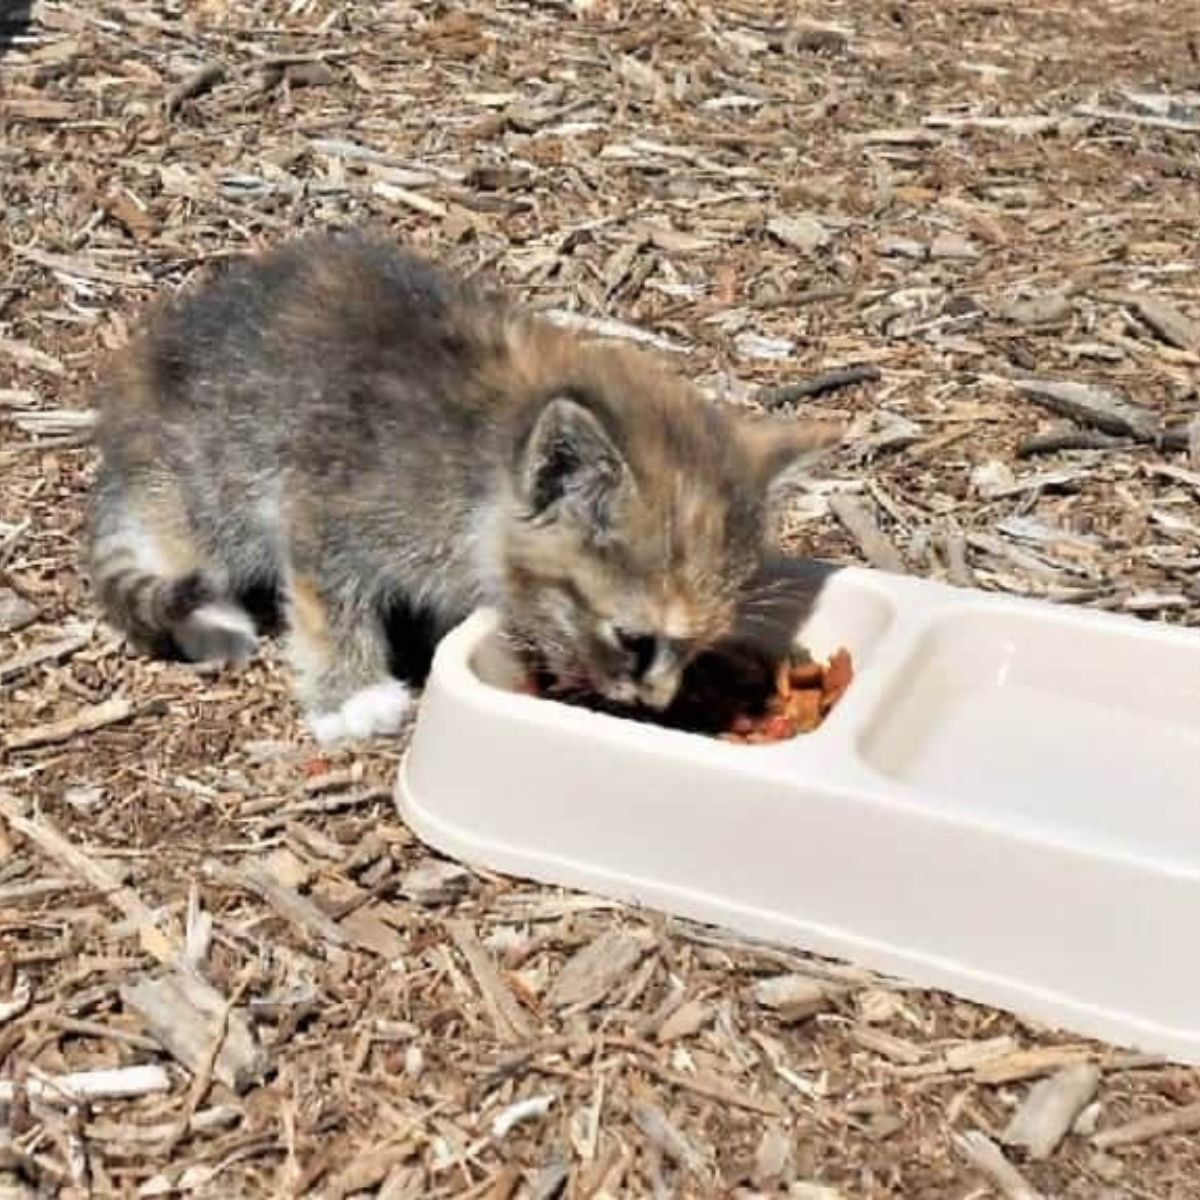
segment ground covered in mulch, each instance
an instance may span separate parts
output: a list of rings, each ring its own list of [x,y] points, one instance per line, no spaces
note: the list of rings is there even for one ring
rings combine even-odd
[[[717,395],[853,418],[849,443],[786,502],[789,538],[800,551],[1175,623],[1200,622],[1200,462],[1195,443],[1200,316],[1196,189],[1200,170],[1200,56],[1191,2],[1047,4],[1006,0],[404,3],[326,0],[86,1],[7,6],[0,35],[0,811],[0,1057],[4,1068],[3,1195],[440,1196],[1193,1197],[1200,1193],[1200,1074],[1037,1027],[955,999],[587,898],[462,870],[425,850],[397,819],[388,796],[399,746],[320,757],[300,724],[275,650],[237,674],[136,660],[94,617],[76,555],[93,460],[86,383],[144,303],[210,263],[310,227],[371,221],[465,269],[515,287],[534,304],[616,321],[618,334],[645,333]],[[1037,1086],[1069,1098],[1067,1124],[1030,1150],[1009,1123]],[[145,1092],[80,1102],[61,1077],[100,1069],[74,1085]],[[786,388],[846,367],[856,371],[815,395]]]

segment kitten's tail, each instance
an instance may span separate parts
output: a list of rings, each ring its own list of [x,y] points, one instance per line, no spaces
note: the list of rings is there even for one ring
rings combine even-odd
[[[152,535],[135,520],[117,486],[110,480],[101,480],[94,499],[88,549],[89,568],[94,592],[107,619],[137,647],[160,658],[181,654],[190,661],[243,662],[252,655],[258,642],[250,615],[228,598],[215,574],[202,568],[171,576],[157,567],[164,557]]]

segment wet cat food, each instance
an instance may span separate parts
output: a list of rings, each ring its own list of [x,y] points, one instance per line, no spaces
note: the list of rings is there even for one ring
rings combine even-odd
[[[589,693],[563,690],[542,673],[530,673],[522,691],[614,715],[743,744],[763,744],[787,740],[817,729],[851,684],[854,674],[851,655],[842,647],[823,665],[800,652],[774,665],[758,657],[745,653],[715,652],[699,657],[688,671],[678,698],[664,711],[617,706]]]

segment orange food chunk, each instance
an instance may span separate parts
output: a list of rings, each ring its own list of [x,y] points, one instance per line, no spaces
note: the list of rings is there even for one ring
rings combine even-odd
[[[771,716],[763,725],[762,732],[770,740],[784,740],[794,736],[797,731],[794,723],[787,713]]]
[[[793,689],[792,669],[789,661],[785,659],[779,665],[776,672],[775,687],[776,696],[786,700]]]
[[[832,657],[825,675],[823,690],[826,709],[830,707],[845,693],[853,679],[853,669],[849,653],[844,648],[838,650]]]
[[[815,689],[806,689],[792,694],[787,707],[787,716],[794,724],[798,732],[809,732],[819,727],[822,717],[822,693]]]
[[[789,669],[791,688],[800,689],[816,687],[821,688],[827,671],[817,662],[805,662],[791,665]]]

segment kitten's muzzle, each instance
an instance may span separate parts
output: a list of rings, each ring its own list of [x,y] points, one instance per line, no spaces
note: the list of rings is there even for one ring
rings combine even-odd
[[[619,690],[632,693],[631,698],[644,706],[659,710],[666,708],[674,699],[678,691],[686,658],[685,649],[676,641],[662,637],[629,634],[618,631],[616,636],[626,654],[629,664],[628,685]]]

